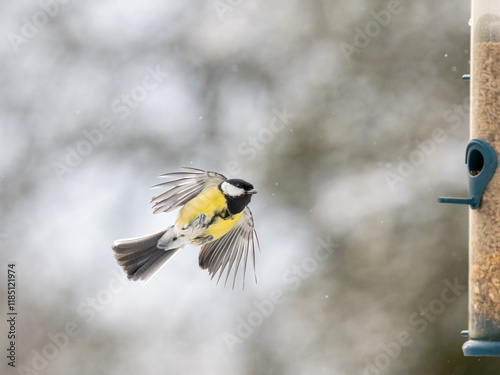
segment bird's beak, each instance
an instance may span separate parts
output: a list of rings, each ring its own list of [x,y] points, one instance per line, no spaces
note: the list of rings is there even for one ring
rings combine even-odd
[[[246,193],[252,195],[257,193],[257,190],[253,189],[246,191]]]

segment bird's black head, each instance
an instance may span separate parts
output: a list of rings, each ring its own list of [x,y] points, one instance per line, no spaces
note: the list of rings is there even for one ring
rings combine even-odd
[[[229,179],[224,181],[219,185],[219,189],[222,191],[225,196],[228,203],[228,208],[231,213],[234,214],[240,213],[250,202],[252,195],[257,193],[252,184],[246,181],[239,179]]]

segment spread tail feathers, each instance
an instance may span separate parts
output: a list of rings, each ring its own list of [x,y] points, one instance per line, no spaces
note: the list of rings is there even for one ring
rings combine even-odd
[[[143,284],[147,282],[175,253],[180,248],[175,248],[167,250],[161,249],[157,247],[158,240],[165,234],[168,229],[147,236],[129,239],[118,240],[114,242],[112,248],[115,253],[115,257],[120,265],[127,274],[128,279],[135,281],[141,280]]]

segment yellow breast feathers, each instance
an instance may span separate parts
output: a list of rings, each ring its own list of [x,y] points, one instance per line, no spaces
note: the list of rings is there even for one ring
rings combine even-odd
[[[232,216],[227,210],[226,198],[223,193],[219,190],[217,186],[213,186],[206,189],[197,196],[185,204],[179,213],[175,226],[181,228],[196,218],[201,213],[205,214],[206,218],[205,222],[210,224],[205,232],[201,237],[213,236],[213,240],[220,238],[230,230],[234,226],[241,216],[242,212]]]

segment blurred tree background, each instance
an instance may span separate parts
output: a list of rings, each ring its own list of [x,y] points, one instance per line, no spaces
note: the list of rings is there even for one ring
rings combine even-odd
[[[469,72],[470,3],[450,1],[244,1],[69,1],[43,0],[23,3],[2,1],[2,28],[0,162],[1,203],[0,240],[2,267],[14,262],[17,268],[17,370],[4,365],[7,373],[51,373],[96,374],[403,374],[497,374],[497,360],[463,357],[461,330],[467,328],[467,207],[437,205],[438,195],[466,196],[464,155],[468,137],[468,84],[460,76]],[[166,265],[145,287],[126,281],[109,248],[115,239],[149,234],[171,224],[175,215],[151,215],[149,203],[157,176],[184,166],[203,168],[250,180],[259,192],[251,204],[261,245],[257,258],[257,285],[247,273],[246,288],[218,285],[197,267],[197,248],[187,247]],[[6,287],[0,288],[0,298],[6,306]],[[6,347],[7,323],[0,340]]]

